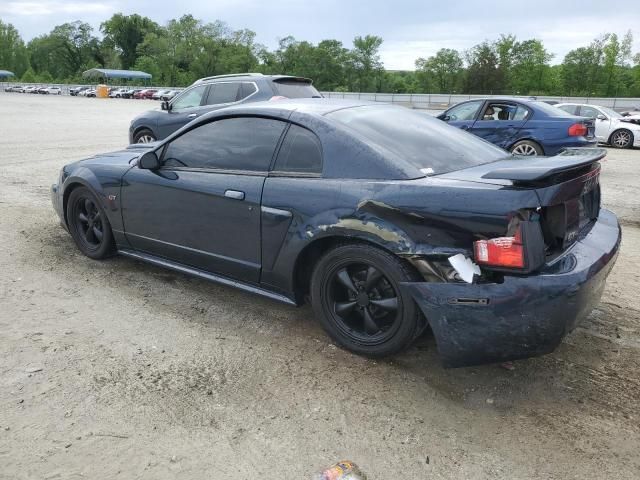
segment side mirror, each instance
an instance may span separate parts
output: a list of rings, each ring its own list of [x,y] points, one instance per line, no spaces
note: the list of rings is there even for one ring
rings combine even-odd
[[[161,165],[157,155],[154,151],[150,151],[145,153],[139,158],[138,163],[138,167],[141,169],[145,169],[154,170],[160,168]]]
[[[606,116],[602,114],[599,114],[595,117],[599,120],[606,120],[607,118]]]
[[[449,115],[448,115],[445,113],[438,115],[438,117],[437,118],[443,121],[448,122],[450,119]]]
[[[161,109],[167,111],[171,111],[171,105],[168,101],[164,100],[166,101],[162,101],[161,105]]]

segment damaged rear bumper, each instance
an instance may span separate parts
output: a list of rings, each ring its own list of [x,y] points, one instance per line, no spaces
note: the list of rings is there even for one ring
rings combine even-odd
[[[404,283],[401,287],[412,296],[426,317],[434,333],[440,355],[446,367],[458,367],[525,358],[552,352],[566,335],[598,305],[604,288],[606,279],[615,262],[621,239],[621,231],[616,217],[611,211],[601,210],[598,220],[586,236],[577,242],[566,252],[535,275],[521,276],[505,276],[503,283],[481,284],[437,283]]]

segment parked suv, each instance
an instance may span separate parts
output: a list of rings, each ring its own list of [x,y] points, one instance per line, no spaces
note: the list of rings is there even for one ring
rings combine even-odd
[[[147,143],[165,138],[200,115],[228,106],[248,102],[264,101],[276,98],[321,98],[320,93],[313,87],[311,79],[281,75],[265,75],[257,73],[244,73],[209,77],[199,80],[169,101],[163,101],[161,111],[155,110],[146,112],[135,118],[131,123],[129,131],[129,143]]]

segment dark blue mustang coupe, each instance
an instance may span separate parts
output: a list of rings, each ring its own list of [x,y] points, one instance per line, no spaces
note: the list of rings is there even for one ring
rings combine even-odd
[[[554,156],[564,148],[575,147],[596,146],[595,128],[593,120],[574,116],[567,113],[542,101],[508,98],[490,98],[486,99],[475,99],[457,104],[437,117],[452,125],[472,133],[516,155],[537,155]]]
[[[617,218],[600,207],[599,162],[606,152],[598,149],[570,149],[552,158],[520,158],[427,115],[400,107],[323,100],[319,99],[247,104],[205,114],[159,143],[139,145],[66,165],[52,189],[52,204],[80,250],[91,259],[102,259],[116,253],[293,304],[310,297],[317,318],[335,342],[357,353],[372,356],[391,355],[408,347],[428,326],[433,331],[441,357],[448,367],[528,357],[551,352],[571,329],[597,305],[618,250],[621,236]]]

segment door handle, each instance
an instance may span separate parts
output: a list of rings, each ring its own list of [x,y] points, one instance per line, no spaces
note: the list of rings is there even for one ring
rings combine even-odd
[[[187,118],[193,118],[197,117],[197,114],[196,113],[192,113],[192,114],[187,115]]]
[[[245,193],[241,191],[233,190],[225,190],[225,197],[237,200],[244,200],[245,196]]]
[[[464,125],[460,127],[462,130],[469,130],[469,126]]]

